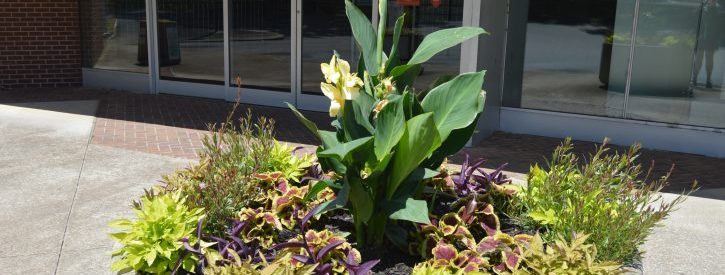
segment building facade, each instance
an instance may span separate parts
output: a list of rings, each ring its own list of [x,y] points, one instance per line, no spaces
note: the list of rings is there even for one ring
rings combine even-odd
[[[439,76],[483,69],[488,69],[484,88],[488,94],[485,116],[480,123],[476,140],[496,130],[511,132],[599,141],[608,136],[614,144],[644,143],[644,147],[725,157],[725,0],[389,0],[390,19],[406,14],[402,43],[402,58],[411,55],[425,35],[440,29],[458,26],[481,26],[492,33],[441,53],[425,66],[417,88],[424,89]],[[150,93],[166,93],[231,100],[238,98],[245,103],[279,106],[288,101],[301,109],[323,111],[329,103],[319,90],[319,64],[329,59],[334,50],[352,62],[358,57],[341,0],[47,0],[29,1],[3,0],[0,7],[0,85],[5,88],[81,85]],[[377,17],[377,0],[356,0],[357,4],[373,18]]]

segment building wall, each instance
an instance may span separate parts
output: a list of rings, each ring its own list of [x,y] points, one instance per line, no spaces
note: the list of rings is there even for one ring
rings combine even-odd
[[[13,88],[77,86],[81,84],[81,56],[78,0],[0,0],[0,88],[7,89]]]

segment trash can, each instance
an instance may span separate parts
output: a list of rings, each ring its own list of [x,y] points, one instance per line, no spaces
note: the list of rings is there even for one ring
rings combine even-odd
[[[179,64],[181,60],[177,26],[175,21],[165,20],[158,20],[158,29],[157,33],[158,37],[158,44],[159,66],[166,66]],[[147,26],[145,19],[140,21],[139,38],[137,60],[139,65],[147,66],[148,65]]]

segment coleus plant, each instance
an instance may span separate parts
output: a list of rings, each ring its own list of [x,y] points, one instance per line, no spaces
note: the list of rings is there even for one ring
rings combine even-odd
[[[186,250],[186,254],[190,254],[201,260],[196,268],[196,274],[205,274],[206,268],[220,267],[230,265],[247,266],[253,269],[261,266],[265,263],[274,260],[274,256],[265,252],[257,240],[248,241],[238,238],[243,231],[251,226],[250,221],[246,220],[242,221],[234,220],[231,228],[226,234],[226,236],[206,236],[202,234],[203,224],[203,219],[197,224],[196,239],[200,241],[195,244],[190,243],[190,237],[185,237],[180,240]],[[176,274],[179,270],[180,260],[171,275]],[[204,239],[209,240],[213,242],[205,242]]]
[[[441,218],[437,226],[424,225],[419,233],[422,239],[415,251],[427,258],[430,257],[430,266],[434,268],[442,268],[454,273],[462,272],[487,271],[492,271],[498,274],[517,271],[522,263],[522,254],[533,236],[522,234],[512,236],[501,231],[497,216],[493,212],[493,207],[489,204],[476,211],[463,208],[457,213],[448,213]],[[480,219],[488,235],[477,240],[468,228]],[[480,218],[475,217],[477,211]]]
[[[308,176],[303,178],[301,186],[296,186],[284,176],[283,172],[274,172],[270,173],[264,173],[254,174],[256,190],[262,194],[253,199],[259,206],[272,213],[285,229],[293,230],[296,222],[301,219],[311,209],[324,202],[333,200],[335,197],[334,191],[323,184],[314,186],[313,190],[310,190],[312,184],[316,184],[318,180],[313,180]]]
[[[346,241],[345,237],[327,230],[318,231],[307,228],[309,219],[317,212],[313,209],[302,218],[299,224],[300,236],[285,243],[277,244],[270,249],[274,250],[278,250],[278,257],[283,257],[288,256],[290,260],[290,264],[298,268],[303,269],[307,267],[312,267],[313,273],[321,275],[334,274],[367,275],[380,260],[374,260],[362,263],[362,257],[359,251]]]
[[[330,115],[337,118],[333,121],[334,132],[321,130],[288,103],[294,113],[309,130],[322,141],[316,153],[323,170],[334,171],[341,178],[335,182],[322,180],[319,184],[338,187],[337,198],[320,209],[321,212],[344,207],[350,209],[356,229],[355,235],[359,244],[381,245],[386,237],[406,235],[392,233],[388,224],[390,220],[402,220],[429,224],[427,202],[420,199],[421,181],[435,176],[440,165],[446,157],[459,151],[471,137],[484,106],[485,94],[482,90],[485,71],[464,74],[436,82],[436,86],[425,93],[417,93],[412,87],[421,70],[421,65],[440,52],[487,32],[477,27],[463,27],[437,31],[426,36],[410,59],[405,63],[400,60],[398,47],[405,16],[398,17],[393,30],[392,47],[386,55],[383,50],[387,27],[387,0],[379,0],[380,19],[377,34],[369,19],[351,2],[346,0],[346,11],[355,40],[362,53],[357,73],[351,72],[350,64],[335,54],[330,62],[321,65],[325,80],[321,85],[322,92],[331,100]]]

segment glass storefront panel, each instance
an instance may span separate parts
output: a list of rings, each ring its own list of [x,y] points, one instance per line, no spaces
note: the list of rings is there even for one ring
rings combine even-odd
[[[291,80],[292,58],[291,49],[292,45],[291,36],[291,0],[230,0],[230,46],[231,70],[230,79],[231,85],[236,85],[234,80],[239,75],[243,86],[247,87],[291,92]]]
[[[79,2],[80,10],[82,45],[82,55],[83,67],[108,70],[144,73],[148,73],[148,64],[145,27],[146,5],[144,0],[131,0],[101,1],[83,0]]]
[[[224,45],[223,0],[157,0],[158,50],[158,59],[160,78],[164,80],[173,80],[220,84],[224,83]]]
[[[302,51],[301,58],[302,92],[306,94],[322,94],[319,83],[324,81],[320,68],[320,63],[329,61],[334,51],[338,52],[341,57],[349,62],[352,68],[357,68],[357,62],[359,55],[345,12],[345,2],[338,0],[303,0],[302,5]],[[372,0],[360,0],[354,1],[369,17],[372,12]]]
[[[641,0],[636,36],[634,46],[635,53],[632,66],[631,83],[626,118],[681,124],[721,128],[725,128],[725,89],[723,89],[723,77],[725,72],[725,9],[723,0],[685,0],[681,1]]]
[[[619,42],[619,38],[630,36],[634,12],[634,0],[618,0],[601,1],[597,0],[573,1],[549,0],[530,0],[528,4],[513,6],[519,9],[511,12],[527,12],[526,31],[519,39],[509,40],[508,43],[525,43],[524,56],[522,64],[506,64],[516,67],[513,71],[521,75],[521,85],[519,89],[506,91],[504,106],[602,116],[622,117],[624,104],[624,84],[626,79],[629,54],[628,46]],[[511,72],[511,68],[507,68],[507,72]]]
[[[462,26],[464,0],[390,0],[388,6],[389,24],[385,50],[389,51],[392,39],[395,20],[404,13],[406,16],[399,46],[401,61],[405,62],[410,58],[426,35],[439,30]],[[423,70],[416,83],[416,89],[424,90],[438,78],[442,76],[454,76],[460,73],[461,46],[458,45],[440,53],[424,64]]]
[[[509,80],[504,88],[503,106],[551,111],[720,128],[725,128],[725,0],[687,0],[677,1],[655,0],[564,1],[548,0],[531,0],[512,6],[510,28],[516,28],[516,13],[527,11],[524,31],[508,33],[508,50],[514,49],[513,53],[507,53],[506,76]],[[633,36],[634,13],[637,12],[636,29]],[[524,55],[516,65],[516,54]],[[515,46],[522,43],[526,45],[517,51]]]

